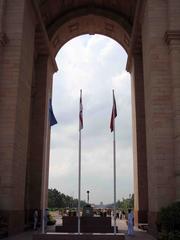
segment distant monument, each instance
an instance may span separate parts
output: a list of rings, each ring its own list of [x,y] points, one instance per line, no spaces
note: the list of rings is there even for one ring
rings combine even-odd
[[[83,208],[83,211],[82,216],[85,217],[93,217],[93,208],[90,204],[86,204]]]
[[[85,217],[93,217],[93,209],[91,205],[89,203],[89,195],[90,191],[87,191],[87,204],[83,207],[83,211],[82,216]]]
[[[87,202],[89,205],[89,195],[90,191],[88,189],[87,194]]]

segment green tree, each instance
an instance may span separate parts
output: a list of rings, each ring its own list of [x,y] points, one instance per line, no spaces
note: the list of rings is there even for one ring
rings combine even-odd
[[[51,208],[67,208],[65,207],[73,208],[77,208],[78,204],[78,200],[77,199],[73,199],[73,197],[63,194],[65,193],[61,193],[56,189],[49,189],[48,192],[48,207]],[[81,201],[80,205],[81,205],[82,208],[86,203],[85,201]]]
[[[48,192],[48,205],[51,209],[52,208],[60,207],[61,203],[61,197],[59,192],[55,189],[49,189]]]
[[[124,211],[127,212],[129,208],[133,209],[134,207],[134,194],[131,195],[130,193],[129,198],[123,198],[122,201],[118,200],[117,203],[117,208],[119,208]]]

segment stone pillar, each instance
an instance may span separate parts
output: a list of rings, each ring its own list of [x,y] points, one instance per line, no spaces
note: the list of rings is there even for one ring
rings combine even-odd
[[[180,201],[180,24],[179,26],[180,18],[180,1],[176,0],[169,0],[168,3],[168,19],[169,21],[168,26],[168,30],[165,35],[165,37],[166,41],[169,46],[169,55],[171,74],[172,83],[173,101],[173,106],[174,128],[174,162],[175,166],[176,188],[176,201]]]
[[[136,226],[139,223],[147,223],[148,201],[148,195],[147,174],[147,170],[146,147],[146,136],[145,119],[144,96],[144,84],[143,73],[142,54],[140,49],[139,51],[135,52],[133,56],[131,75],[132,91],[132,113],[133,119],[132,117],[133,131],[133,148],[134,170],[134,204],[135,222]]]
[[[35,64],[33,83],[31,103],[31,119],[29,141],[29,152],[27,172],[27,180],[26,199],[26,208],[29,213],[29,217],[32,217],[32,213],[34,208],[42,209],[42,195],[44,174],[47,176],[45,177],[46,183],[46,204],[47,202],[48,179],[49,167],[49,142],[50,138],[49,115],[49,99],[51,95],[52,81],[52,75],[53,73],[49,59],[48,55],[38,55]]]
[[[0,132],[1,136],[0,141],[0,154],[1,158],[0,165],[0,214],[7,221],[9,234],[22,231],[24,228],[24,207],[26,163],[27,155],[29,120],[30,98],[31,92],[32,70],[34,47],[34,38],[35,20],[32,7],[30,1],[24,0],[15,0],[11,1],[7,1],[5,12],[3,19],[4,28],[8,37],[8,42],[3,49],[3,57],[1,54],[0,89],[0,111],[1,115],[0,122]]]
[[[147,156],[148,184],[148,192],[149,204],[148,221],[151,233],[156,232],[156,221],[157,213],[161,207],[166,206],[175,200],[175,188],[174,165],[174,152],[173,129],[172,95],[172,85],[170,75],[169,59],[167,46],[164,40],[164,35],[167,29],[167,7],[167,1],[153,0],[147,0],[146,2],[142,25],[143,62],[144,76],[145,102],[146,124]]]

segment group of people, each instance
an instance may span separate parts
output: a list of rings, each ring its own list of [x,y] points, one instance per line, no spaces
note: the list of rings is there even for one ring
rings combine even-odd
[[[116,218],[118,219],[119,217],[120,221],[122,219],[127,219],[128,232],[126,233],[130,236],[133,236],[134,234],[134,215],[132,209],[128,209],[128,214],[126,215],[125,211],[121,211],[116,213]]]
[[[128,227],[128,235],[133,236],[134,234],[134,215],[132,210],[130,209],[128,209],[127,221]],[[33,215],[33,229],[36,230],[37,230],[39,220],[40,220],[38,209],[35,209]],[[49,213],[47,208],[45,211],[44,217],[44,221],[45,229],[46,229],[48,221],[48,217]],[[123,219],[119,216],[121,215],[117,216],[121,219]],[[124,211],[123,214],[125,215]]]
[[[120,211],[116,213],[116,218],[119,219],[125,219],[125,212],[124,211]]]

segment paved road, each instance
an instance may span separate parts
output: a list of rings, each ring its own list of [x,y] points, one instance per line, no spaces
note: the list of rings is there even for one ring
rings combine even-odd
[[[134,229],[134,233],[135,233],[133,237],[132,236],[128,236],[127,233],[127,227],[126,220],[117,220],[117,224],[119,231],[125,233],[125,239],[128,240],[132,239],[135,240],[155,240],[155,238],[150,235],[145,231],[143,231],[135,227]]]
[[[155,240],[155,238],[154,238],[146,232],[135,228],[135,234],[132,238],[132,236],[127,236],[127,225],[125,220],[117,220],[117,224],[119,231],[125,233],[125,239],[128,240]],[[16,236],[6,238],[3,240],[32,240],[32,236],[34,232],[32,231],[28,231],[30,232],[25,232]],[[52,228],[48,229],[51,231],[52,231]]]

